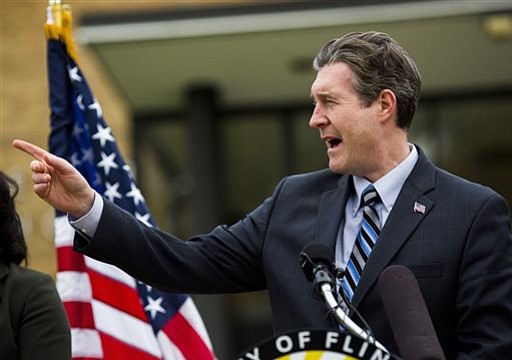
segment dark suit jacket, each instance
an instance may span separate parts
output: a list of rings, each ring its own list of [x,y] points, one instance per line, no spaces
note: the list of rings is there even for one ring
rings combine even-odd
[[[27,360],[31,359],[38,360],[71,360],[71,335],[68,320],[64,308],[51,277],[43,273],[13,264],[0,263],[0,359],[11,360]]]
[[[409,267],[416,275],[442,346],[448,359],[503,359],[512,357],[512,241],[509,210],[506,201],[491,189],[464,180],[436,168],[419,149],[419,160],[403,187],[367,264],[353,299],[354,304],[372,328],[377,339],[392,351],[398,351],[381,302],[377,284],[379,273],[389,265],[400,264]],[[137,278],[163,290],[196,293],[225,293],[269,289],[275,333],[307,328],[337,328],[336,323],[326,315],[325,307],[314,296],[311,283],[306,280],[299,265],[299,253],[309,242],[322,242],[334,250],[337,233],[351,186],[350,177],[325,171],[293,176],[283,179],[271,197],[241,221],[231,226],[220,226],[208,234],[197,236],[185,242],[165,233],[147,227],[106,200],[96,235],[90,242],[79,234],[75,239],[75,248],[100,260],[115,264]],[[425,213],[414,212],[415,201],[425,206]]]

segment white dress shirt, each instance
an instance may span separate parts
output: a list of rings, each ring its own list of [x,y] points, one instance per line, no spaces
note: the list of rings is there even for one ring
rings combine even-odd
[[[356,176],[352,176],[356,193],[350,194],[345,210],[345,217],[340,226],[336,244],[336,253],[335,257],[336,267],[345,270],[352,252],[361,223],[363,215],[361,204],[361,197],[364,190],[371,182],[364,178]],[[414,145],[408,144],[411,150],[410,153],[403,161],[373,184],[380,197],[381,201],[374,205],[381,221],[381,228],[383,227],[407,178],[410,174],[418,159],[418,153]]]

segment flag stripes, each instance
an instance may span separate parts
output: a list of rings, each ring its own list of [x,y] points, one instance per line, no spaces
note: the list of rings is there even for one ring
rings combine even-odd
[[[133,317],[137,318],[142,321],[146,321],[146,315],[141,307],[133,307],[129,304],[140,302],[137,290],[135,288],[127,286],[117,282],[114,280],[90,270],[89,275],[92,284],[93,294],[93,298],[107,305],[115,307],[120,310]],[[116,291],[112,293],[112,289],[116,289]]]
[[[92,306],[90,303],[86,303],[77,301],[65,301],[64,305],[70,321],[70,326],[73,328],[90,329],[94,329],[94,319],[92,315]]]
[[[166,330],[166,333],[171,341],[180,351],[186,359],[203,359],[208,358],[210,351],[206,345],[200,342],[200,338],[196,331],[191,327],[189,322],[178,312],[165,326]],[[199,345],[196,347],[190,347],[186,344],[192,339]]]
[[[100,335],[98,331],[93,329],[71,328],[72,340],[72,354],[74,359],[87,360],[96,360],[104,358],[104,354],[102,348],[102,344]]]
[[[131,345],[121,341],[104,333],[101,333],[101,340],[104,351],[108,354],[116,354],[114,359],[125,359],[148,360],[156,360],[162,358],[160,357],[154,356]]]

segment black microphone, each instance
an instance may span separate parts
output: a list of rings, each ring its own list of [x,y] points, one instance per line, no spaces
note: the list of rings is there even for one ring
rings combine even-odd
[[[327,246],[321,243],[310,243],[304,247],[300,255],[300,265],[306,277],[309,281],[313,281],[316,294],[322,298],[326,307],[328,308],[345,330],[379,348],[387,353],[390,353],[382,344],[377,341],[369,331],[365,331],[354,322],[340,307],[334,294],[335,286],[335,279],[333,273],[336,271],[334,262],[328,260],[334,258],[333,253]]]
[[[325,245],[321,243],[310,243],[304,247],[300,255],[300,261],[301,267],[306,277],[309,281],[313,282],[316,293],[320,295],[321,290],[319,285],[326,283],[330,285],[333,290],[335,287],[335,280],[333,274],[335,268],[334,263],[327,260],[334,257],[332,251]]]
[[[393,265],[386,268],[379,277],[378,284],[385,312],[390,323],[393,334],[402,358],[405,360],[446,360],[440,344],[427,308],[415,277],[409,269],[403,266],[397,265]]]

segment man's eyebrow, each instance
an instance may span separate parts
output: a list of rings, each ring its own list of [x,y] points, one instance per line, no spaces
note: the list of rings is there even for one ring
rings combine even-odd
[[[333,98],[333,95],[329,92],[320,92],[315,94],[313,93],[310,94],[310,98],[313,100],[318,99],[322,99]]]

